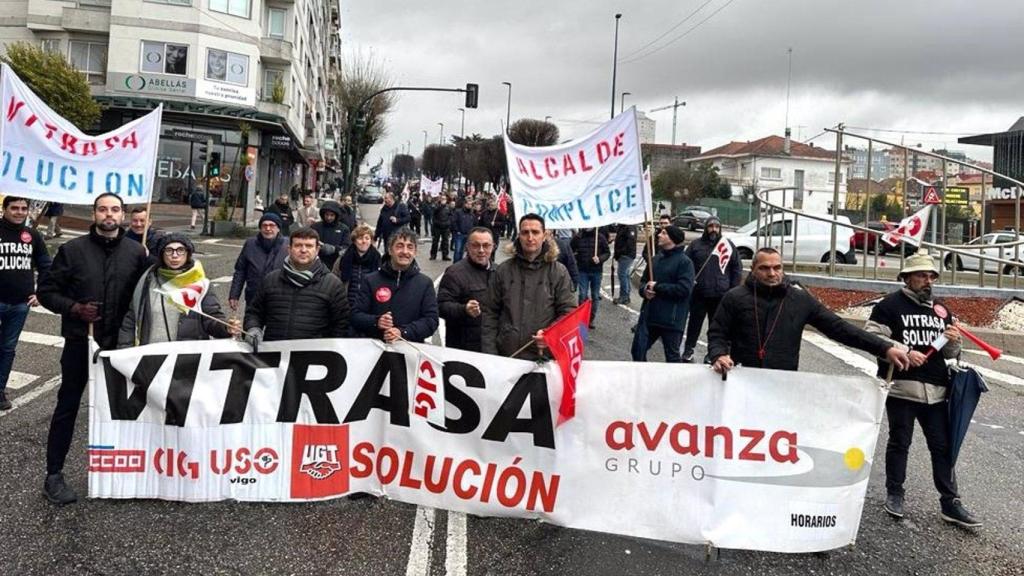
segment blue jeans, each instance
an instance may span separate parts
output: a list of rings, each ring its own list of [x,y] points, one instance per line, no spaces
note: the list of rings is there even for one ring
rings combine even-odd
[[[0,303],[0,390],[5,390],[14,361],[17,344],[29,312],[29,307],[27,303],[14,304]]]
[[[618,266],[617,275],[620,287],[619,290],[619,299],[625,301],[629,300],[630,296],[631,288],[630,272],[634,261],[633,257],[620,257],[615,260]]]
[[[454,251],[453,262],[458,262],[464,257],[464,251],[467,235],[455,232],[453,236],[453,253]]]
[[[588,299],[592,300],[590,320],[593,321],[596,317],[600,294],[602,275],[602,271],[590,272],[585,272],[581,271],[579,274],[579,305]]]

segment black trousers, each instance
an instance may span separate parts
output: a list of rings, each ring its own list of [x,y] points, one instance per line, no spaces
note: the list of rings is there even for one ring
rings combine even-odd
[[[949,438],[949,426],[948,403],[926,404],[890,397],[886,401],[886,410],[889,423],[889,436],[886,448],[886,489],[889,494],[903,495],[909,449],[912,441],[915,420],[920,423],[931,457],[933,482],[940,495],[940,502],[947,503],[958,497],[954,468],[951,461],[951,448]]]
[[[442,229],[435,227],[432,237],[430,258],[436,258],[440,244],[440,248],[443,258],[447,258],[449,253],[450,239],[450,229],[446,228]]]
[[[694,350],[702,328],[705,318],[710,322],[713,318],[721,301],[721,297],[713,298],[702,297],[694,295],[691,300],[684,347],[684,356],[691,355]]]
[[[87,385],[89,372],[89,351],[87,339],[66,339],[61,358],[62,380],[57,396],[57,402],[51,420],[48,436],[46,457],[48,475],[62,471],[72,441],[76,421],[82,397]]]
[[[661,339],[663,347],[665,359],[667,363],[681,363],[680,348],[683,337],[682,331],[665,329],[658,327],[645,326],[638,324],[634,335],[633,356],[633,360],[647,362],[647,353],[657,340]],[[641,349],[637,346],[635,340],[642,337],[641,330],[646,330],[647,335],[646,348]]]

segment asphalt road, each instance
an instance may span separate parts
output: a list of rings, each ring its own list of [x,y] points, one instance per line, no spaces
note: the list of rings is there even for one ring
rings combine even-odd
[[[653,541],[561,528],[533,521],[471,517],[384,500],[336,500],[309,504],[181,503],[154,501],[83,500],[61,509],[51,505],[41,496],[47,426],[59,383],[59,317],[37,311],[31,313],[19,346],[10,393],[17,407],[0,417],[0,574],[443,574],[558,574],[563,576],[597,574],[961,574],[1016,575],[1024,573],[1024,358],[1007,358],[993,364],[987,357],[965,353],[966,359],[986,369],[991,391],[984,396],[960,458],[958,473],[964,503],[987,524],[975,533],[951,527],[941,522],[923,436],[915,435],[907,486],[907,517],[901,522],[892,521],[881,510],[884,494],[883,462],[886,428],[882,428],[857,545],[825,554],[789,555],[719,549],[707,560],[705,547]],[[637,297],[632,310],[603,301],[587,352],[588,359],[626,360]],[[866,356],[826,342],[818,334],[807,332],[801,354],[801,370],[822,374],[822,393],[827,393],[828,375],[856,374],[873,365]],[[199,255],[219,297],[225,302],[231,269],[242,240],[201,241]],[[84,495],[86,489],[85,454],[87,413],[84,402],[66,472],[72,486]],[[428,260],[428,244],[422,243],[420,263],[425,273],[437,278],[446,263]],[[367,221],[375,221],[378,206],[366,210]]]

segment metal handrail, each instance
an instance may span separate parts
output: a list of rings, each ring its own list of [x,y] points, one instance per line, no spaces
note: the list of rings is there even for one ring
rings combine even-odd
[[[886,233],[883,231],[879,231],[851,223],[847,224],[834,219],[829,215],[817,215],[786,207],[770,202],[766,199],[761,197],[762,193],[766,196],[772,192],[796,191],[797,187],[778,187],[754,192],[758,202],[767,205],[773,214],[765,223],[769,224],[776,220],[775,211],[794,214],[794,232],[798,216],[849,228],[880,237]],[[933,248],[947,252],[958,254],[982,260],[990,260],[1016,268],[1024,265],[1024,261],[1016,261],[979,254],[971,254],[968,250],[964,250],[947,245],[934,244],[923,240],[919,244],[925,248]],[[762,228],[760,214],[766,212],[758,205],[758,224],[756,232],[761,236],[760,232]],[[992,244],[984,247],[989,248],[997,248],[1007,246]],[[1014,242],[1013,245],[1024,244],[1024,241]]]

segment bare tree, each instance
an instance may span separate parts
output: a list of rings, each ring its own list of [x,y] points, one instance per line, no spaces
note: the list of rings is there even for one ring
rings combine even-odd
[[[332,91],[339,101],[344,113],[344,125],[348,136],[352,159],[352,169],[358,173],[358,167],[374,144],[386,134],[385,115],[392,110],[396,102],[395,93],[387,93],[376,96],[362,110],[362,115],[358,114],[358,108],[365,99],[376,92],[393,86],[393,79],[384,67],[372,54],[364,55],[357,51],[343,66],[337,81],[333,82],[331,87]],[[343,166],[343,170],[347,170],[348,166]]]
[[[521,119],[513,122],[509,130],[509,137],[511,141],[517,144],[533,147],[551,146],[558,143],[559,137],[559,131],[556,125],[546,121],[531,119]]]

